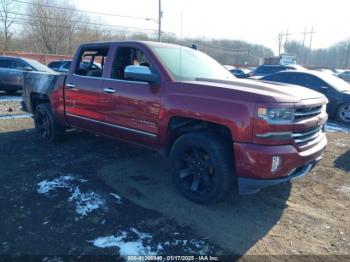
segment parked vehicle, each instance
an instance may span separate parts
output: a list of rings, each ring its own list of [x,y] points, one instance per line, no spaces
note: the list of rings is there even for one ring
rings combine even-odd
[[[307,69],[299,65],[262,65],[258,67],[257,67],[253,73],[252,74],[252,78],[258,79],[262,77],[263,76],[278,72],[288,70],[307,70]]]
[[[337,118],[342,121],[346,123],[350,123],[350,85],[346,82],[339,78],[333,75],[328,73],[324,73],[317,71],[297,72],[299,71],[285,71],[263,77],[261,80],[292,84],[301,86],[306,87],[323,94],[328,98],[329,102],[327,109],[329,116],[333,118]]]
[[[173,180],[178,190],[187,198],[198,203],[210,203],[218,201],[223,198],[230,188],[237,186],[240,194],[252,194],[269,185],[275,185],[307,174],[319,160],[327,142],[324,127],[327,117],[325,110],[327,100],[322,94],[300,87],[297,93],[294,87],[287,86],[282,89],[280,85],[236,79],[223,66],[202,52],[189,48],[163,43],[130,41],[84,44],[78,49],[69,71],[66,75],[26,74],[23,106],[34,115],[35,127],[42,137],[49,142],[54,142],[62,138],[66,128],[72,127],[131,142],[154,149],[169,157],[174,169]],[[89,55],[91,61],[106,61],[100,70],[81,68],[81,61]]]
[[[236,69],[236,67],[232,65],[224,65],[225,68],[229,71]]]
[[[346,70],[342,69],[332,69],[333,72],[338,75],[339,74],[344,72]]]
[[[70,60],[62,60],[58,61],[49,62],[48,67],[57,72],[68,72],[71,64],[73,62]],[[95,62],[96,63],[93,63],[91,68],[95,70],[99,70],[103,68],[101,66],[100,64]],[[81,63],[81,67],[84,68],[88,68],[90,64],[90,62],[88,61],[82,61]]]
[[[330,69],[315,69],[315,71],[317,71],[329,74],[334,75],[336,74]]]
[[[240,68],[235,68],[237,69],[229,70],[235,77],[240,78],[247,78],[251,76],[252,72],[248,69]]]
[[[14,94],[23,89],[23,72],[28,71],[37,71],[51,73],[52,71],[44,65],[34,60],[30,59],[15,57],[4,56],[0,56],[0,90],[5,92],[10,95]]]
[[[345,71],[336,75],[338,76],[338,77],[348,82],[350,82],[350,71]]]

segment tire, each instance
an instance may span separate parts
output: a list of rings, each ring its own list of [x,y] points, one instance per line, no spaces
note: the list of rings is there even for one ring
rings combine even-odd
[[[350,124],[350,105],[349,103],[345,103],[345,104],[340,105],[337,111],[337,119],[344,123],[349,124]]]
[[[194,132],[183,135],[176,140],[172,147],[170,154],[170,160],[173,166],[173,181],[177,189],[188,199],[199,204],[210,204],[218,202],[223,199],[235,180],[233,162],[232,150],[225,140],[215,134],[207,132]]]
[[[36,107],[35,111],[34,118],[35,127],[37,131],[41,136],[43,139],[50,143],[54,143],[62,140],[63,136],[64,136],[65,130],[64,126],[57,124],[54,119],[53,116],[50,105],[48,104],[40,104]]]

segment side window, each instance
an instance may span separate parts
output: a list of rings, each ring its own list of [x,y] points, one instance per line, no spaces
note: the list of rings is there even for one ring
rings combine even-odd
[[[323,86],[328,86],[325,82],[318,78],[314,76],[306,74],[300,74],[298,77],[297,81],[299,85],[312,89],[318,91]]]
[[[58,68],[60,66],[61,62],[57,61],[58,62],[52,62],[48,64],[48,67],[53,68]]]
[[[297,84],[298,86],[298,83],[296,75],[292,73],[282,73],[280,74],[281,82],[291,84]]]
[[[11,68],[13,69],[22,70],[26,67],[31,67],[29,66],[25,63],[19,60],[13,60],[12,63]]]
[[[128,47],[120,47],[117,49],[117,53],[114,59],[112,69],[111,78],[124,80],[124,71],[127,66],[131,65],[142,66],[146,66],[150,68],[151,68],[150,62],[142,51],[136,48]]]
[[[69,70],[71,63],[72,62],[67,62],[61,67],[64,69]]]
[[[323,87],[329,87],[329,85],[325,82],[317,77],[313,76],[311,76],[311,85],[313,85],[309,87],[312,87],[317,90],[321,89]]]
[[[11,64],[9,60],[7,59],[0,59],[0,68],[10,68],[11,66]]]
[[[271,74],[273,75],[269,75],[263,78],[265,80],[270,81],[281,82],[281,78],[280,74]]]
[[[75,74],[83,76],[96,77],[102,77],[103,73],[104,63],[105,65],[107,55],[108,53],[108,48],[104,47],[105,48],[88,48],[81,51],[76,68],[75,69]],[[97,65],[99,66],[94,66]]]

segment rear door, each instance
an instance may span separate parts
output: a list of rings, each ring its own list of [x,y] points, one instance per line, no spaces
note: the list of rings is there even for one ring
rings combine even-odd
[[[104,122],[108,128],[108,135],[114,136],[139,143],[144,144],[153,144],[159,134],[160,92],[160,84],[151,84],[146,82],[132,81],[124,78],[124,71],[127,65],[148,66],[151,71],[159,75],[150,55],[141,47],[135,47],[131,45],[122,45],[117,48],[112,62],[111,71],[103,84],[103,103],[105,106],[101,111]]]
[[[71,73],[67,76],[64,90],[65,94],[65,107],[66,119],[68,123],[74,126],[96,132],[100,132],[101,111],[103,107],[102,98],[102,89],[104,78],[103,79],[104,69],[104,65],[99,71],[92,69],[93,63],[97,61],[103,65],[110,49],[108,45],[104,46],[100,46],[83,47],[78,51],[76,60],[71,66],[70,71]],[[89,66],[83,66],[83,61],[89,61]]]

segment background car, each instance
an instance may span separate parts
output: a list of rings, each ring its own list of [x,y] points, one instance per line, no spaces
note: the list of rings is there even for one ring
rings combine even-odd
[[[315,71],[320,71],[321,72],[330,74],[335,75],[336,74],[333,70],[329,69],[315,69]]]
[[[225,68],[230,71],[235,69],[236,67],[232,65],[224,65]]]
[[[350,71],[345,71],[339,74],[337,74],[338,77],[348,82],[350,82]]]
[[[241,68],[237,68],[235,69],[229,70],[232,74],[238,78],[248,78],[252,73],[249,69]]]
[[[254,78],[258,79],[262,77],[263,76],[278,72],[288,70],[307,70],[307,69],[299,65],[260,65],[262,66],[258,66],[252,74],[252,78]]]
[[[261,80],[266,81],[270,81],[291,84],[306,87],[319,92],[323,94],[328,98],[329,102],[327,105],[327,112],[331,118],[336,118],[345,123],[350,124],[350,84],[335,76],[330,74],[317,71],[310,71],[288,71],[280,72],[266,76],[261,78]]]
[[[70,60],[61,60],[59,61],[54,61],[49,63],[48,66],[48,67],[57,72],[68,72],[72,61]],[[80,67],[80,68],[84,68],[86,69],[89,67],[90,63],[89,61],[82,61]],[[96,70],[102,69],[101,65],[97,63],[93,63],[93,64],[91,67],[91,69]]]
[[[4,91],[8,94],[14,94],[18,91],[23,90],[23,72],[28,71],[37,71],[50,73],[54,72],[51,69],[42,64],[37,61],[31,59],[16,57],[0,56],[0,91]]]

